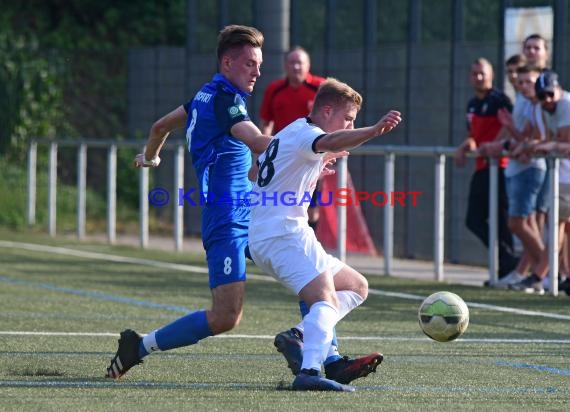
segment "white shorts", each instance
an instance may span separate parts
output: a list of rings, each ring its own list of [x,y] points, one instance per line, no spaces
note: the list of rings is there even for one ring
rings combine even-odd
[[[306,285],[320,274],[328,270],[334,277],[342,268],[345,264],[335,257],[327,253],[317,239],[312,229],[306,227],[304,231],[256,242],[250,242],[249,246],[252,257],[256,265],[265,272],[283,283],[297,294]]]

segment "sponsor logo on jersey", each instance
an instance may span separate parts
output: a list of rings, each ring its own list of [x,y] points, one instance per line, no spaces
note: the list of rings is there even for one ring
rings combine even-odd
[[[213,95],[209,93],[206,93],[201,91],[197,93],[195,97],[195,100],[198,101],[205,103],[209,103]]]
[[[236,105],[235,105],[228,108],[228,112],[229,112],[231,118],[234,118],[240,116],[246,115],[246,110],[244,106],[240,104]]]

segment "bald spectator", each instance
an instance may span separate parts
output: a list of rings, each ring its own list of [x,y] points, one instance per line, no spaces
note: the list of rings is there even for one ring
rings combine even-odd
[[[498,113],[502,108],[512,111],[512,105],[508,97],[501,91],[493,87],[493,67],[487,59],[479,58],[473,62],[470,68],[470,80],[475,96],[468,102],[467,113],[468,136],[465,140],[457,149],[455,155],[455,161],[458,167],[465,166],[467,152],[475,152],[484,143],[493,141],[498,138],[502,130],[502,126],[498,118]],[[466,221],[467,228],[487,247],[489,246],[489,166],[487,158],[479,156],[476,160],[476,170],[471,179],[468,202]],[[518,259],[513,252],[513,242],[512,235],[507,225],[507,214],[508,204],[505,186],[504,171],[508,163],[508,158],[501,158],[499,162],[498,244],[499,248],[499,278],[506,276],[517,266]]]

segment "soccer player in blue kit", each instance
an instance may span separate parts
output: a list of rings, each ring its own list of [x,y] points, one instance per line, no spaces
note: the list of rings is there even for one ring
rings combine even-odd
[[[263,135],[248,116],[245,100],[253,90],[261,71],[263,36],[256,28],[231,24],[219,33],[217,52],[219,71],[190,101],[167,114],[154,123],[150,130],[145,153],[135,157],[135,167],[157,167],[160,163],[159,153],[171,131],[185,127],[189,149],[198,179],[200,193],[208,193],[202,212],[202,236],[209,272],[209,285],[212,295],[212,306],[210,310],[197,310],[143,336],[130,329],[121,332],[117,351],[107,369],[106,377],[118,379],[151,352],[168,350],[195,344],[205,338],[231,330],[239,324],[242,316],[246,274],[246,253],[250,208],[248,201],[235,194],[249,192],[253,187],[247,176],[251,166],[251,153],[261,154],[269,144],[270,136]],[[350,359],[338,356],[336,374],[345,382],[367,375],[376,368],[367,364],[376,361],[368,358]],[[287,359],[301,356],[302,340],[287,340],[281,350]],[[232,195],[232,201],[227,201],[228,194]]]
[[[242,316],[246,262],[245,252],[250,210],[245,200],[232,202],[217,202],[223,195],[250,191],[252,186],[247,176],[251,165],[251,152],[259,154],[267,147],[270,137],[262,135],[248,115],[244,99],[252,92],[261,71],[263,36],[256,28],[233,25],[224,28],[219,34],[217,53],[220,72],[196,94],[193,100],[167,114],[152,125],[149,135],[146,151],[135,158],[135,167],[157,167],[160,163],[159,152],[171,131],[186,126],[186,137],[198,178],[200,193],[209,193],[202,211],[202,236],[209,269],[209,281],[213,302],[211,310],[198,310],[154,331],[143,337],[129,328],[121,333],[118,350],[107,370],[107,377],[119,378],[151,352],[159,350],[163,351],[194,344],[204,338],[231,330],[238,324]]]

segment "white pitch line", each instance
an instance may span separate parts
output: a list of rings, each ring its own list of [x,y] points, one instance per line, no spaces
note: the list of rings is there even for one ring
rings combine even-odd
[[[566,315],[554,313],[543,312],[500,306],[496,305],[471,302],[467,301],[466,303],[469,308],[479,308],[522,315],[543,317],[547,318],[563,320],[570,320],[570,315]],[[426,298],[424,296],[404,293],[390,292],[380,290],[370,289],[368,294],[393,297],[421,301]]]
[[[204,267],[164,262],[146,259],[141,259],[101,253],[84,251],[66,248],[19,242],[6,241],[0,240],[0,247],[28,250],[38,252],[52,253],[90,259],[101,260],[122,263],[138,264],[161,268],[183,271],[188,271],[207,274],[208,270]]]
[[[38,252],[54,253],[57,254],[83,258],[108,261],[120,263],[125,263],[143,265],[159,268],[166,269],[189,272],[208,274],[208,269],[203,267],[198,266],[165,262],[147,259],[143,259],[93,252],[84,251],[66,248],[19,242],[6,241],[0,240],[0,247],[28,250]],[[261,280],[274,281],[276,280],[268,276],[258,275],[253,275],[247,274],[248,278]]]
[[[289,387],[279,383],[248,383],[240,382],[218,383],[186,383],[164,382],[132,382],[124,381],[119,383],[108,380],[102,381],[85,380],[81,381],[71,380],[51,380],[47,381],[29,380],[9,380],[0,382],[0,387],[17,388],[17,387],[34,388],[78,388],[82,389],[91,388],[120,388],[169,389],[226,389],[245,390],[250,389],[287,390]],[[471,387],[461,387],[455,386],[449,387],[420,385],[414,386],[369,385],[358,387],[358,391],[370,391],[416,393],[434,393],[439,395],[443,393],[456,394],[470,394],[474,393],[493,394],[531,394],[550,395],[555,394],[568,395],[570,391],[551,387],[542,388],[530,387],[508,388],[484,387],[479,388]]]
[[[174,270],[198,273],[208,273],[207,268],[192,265],[178,264],[146,259],[141,259],[101,253],[84,251],[73,249],[26,243],[0,240],[0,247],[20,249],[73,256],[76,257],[142,265]],[[495,305],[472,302],[466,302],[469,307],[479,308],[522,315],[533,316],[562,320],[570,320],[570,315],[526,310]],[[425,296],[403,293],[391,292],[374,289],[370,289],[369,294],[421,301]],[[248,278],[252,279],[275,282],[275,279],[269,276],[261,275],[247,274]]]
[[[503,338],[461,338],[447,344],[466,343],[502,343],[525,344],[570,344],[570,339],[521,339],[515,338],[511,339]],[[42,336],[93,337],[119,337],[119,333],[107,332],[62,332],[40,331],[0,331],[0,336]],[[433,342],[428,337],[391,336],[387,337],[377,336],[343,336],[341,340],[364,341],[418,341]],[[258,335],[236,334],[221,334],[212,337],[219,339],[243,339],[266,340],[274,340],[274,335]]]
[[[250,389],[287,390],[289,387],[279,383],[248,383],[240,382],[218,383],[186,383],[164,382],[132,382],[125,381],[118,383],[110,380],[102,381],[85,380],[81,381],[73,380],[50,380],[46,381],[30,380],[9,380],[0,382],[0,387],[17,388],[15,387],[36,388],[78,388],[82,389],[91,388],[120,388],[169,389],[226,389],[245,390]],[[474,393],[493,394],[533,394],[548,395],[557,394],[568,395],[570,391],[551,387],[542,388],[530,387],[508,388],[486,387],[477,388],[473,387],[461,387],[455,386],[449,387],[420,385],[412,386],[370,385],[358,387],[358,391],[370,391],[416,393],[434,393],[439,395],[443,393],[456,394],[470,394]]]
[[[528,310],[505,307],[495,305],[471,302],[466,302],[468,306],[473,307],[492,310],[503,312],[513,313],[521,315],[535,316],[546,317],[554,319],[565,320],[570,320],[570,315],[565,315],[561,314],[532,311]]]

